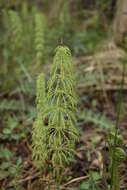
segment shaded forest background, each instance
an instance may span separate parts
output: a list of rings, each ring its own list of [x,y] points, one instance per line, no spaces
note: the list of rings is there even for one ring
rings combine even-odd
[[[78,108],[78,116],[77,126],[80,130],[81,136],[75,150],[76,158],[73,164],[69,167],[65,168],[62,188],[68,189],[87,190],[90,182],[86,177],[85,181],[80,179],[68,184],[71,179],[89,175],[87,174],[91,171],[91,176],[94,176],[94,183],[100,184],[93,190],[104,189],[104,186],[100,179],[102,175],[103,155],[105,155],[106,176],[108,176],[109,155],[107,149],[105,151],[105,141],[108,129],[114,126],[116,118],[116,112],[122,72],[122,61],[126,59],[127,39],[127,0],[75,0],[35,0],[28,1],[8,0],[4,1],[0,0],[0,50],[1,54],[0,61],[0,117],[1,121],[0,128],[0,184],[1,190],[10,190],[18,188],[28,190],[32,190],[36,189],[39,175],[32,162],[31,155],[31,132],[33,123],[36,117],[35,95],[36,91],[36,77],[40,72],[44,72],[47,80],[49,76],[49,69],[52,62],[55,48],[60,44],[67,45],[71,50],[73,57],[77,82],[77,93],[79,97]],[[127,153],[127,136],[126,132],[127,124],[127,101],[126,97],[127,83],[127,74],[125,78],[124,93],[120,126],[124,139],[124,148]],[[127,159],[120,167],[121,175],[121,190],[127,189]],[[39,52],[36,40],[39,35],[41,47]],[[38,20],[35,19],[36,15],[41,15]],[[39,26],[38,30],[35,29]]]

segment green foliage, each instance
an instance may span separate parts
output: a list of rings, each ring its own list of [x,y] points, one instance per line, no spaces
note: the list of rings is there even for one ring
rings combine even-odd
[[[34,161],[37,168],[39,168],[41,170],[44,166],[44,164],[47,158],[46,141],[46,129],[44,125],[44,112],[47,106],[46,100],[45,89],[45,83],[43,74],[40,74],[37,79],[37,92],[36,96],[37,110],[37,117],[35,122],[34,123],[32,133],[32,149],[33,147],[32,156]]]
[[[70,3],[67,1],[65,1],[63,6],[60,12],[59,18],[58,29],[60,35],[59,38],[60,38],[59,40],[63,41],[64,44],[71,45],[71,41],[72,29],[72,20],[70,10],[70,5],[69,7]]]
[[[100,21],[98,12],[94,12],[96,13],[91,17],[90,22],[88,26],[84,32],[84,30],[82,31],[77,32],[75,36],[74,35],[73,48],[74,54],[79,55],[85,54],[89,54],[93,53],[99,49],[101,43],[106,35],[100,24]]]
[[[12,184],[14,185],[15,189],[16,190],[23,190],[24,189],[21,184],[18,183],[19,179],[21,178],[22,166],[21,165],[22,161],[20,157],[19,158],[16,163],[17,164],[13,165],[13,167],[11,169],[11,175],[12,175],[14,179],[13,178]]]
[[[100,43],[103,38],[101,33],[93,31],[94,30],[87,30],[89,31],[85,31],[77,33],[75,37],[74,44],[74,50],[73,50],[76,55],[81,55],[85,53],[86,54],[94,53],[97,49],[99,47]]]
[[[53,23],[48,26],[46,38],[46,53],[50,56],[56,47],[57,46],[61,43],[61,44],[65,44],[70,47],[72,48],[73,30],[72,21],[72,17],[70,9],[70,2],[65,0],[65,1],[62,2],[62,6],[59,9],[57,14],[56,12],[53,14],[57,15],[57,20],[53,21]]]
[[[48,110],[49,122],[49,133],[50,133],[48,141],[51,147],[50,149],[49,147],[49,151],[50,155],[53,150],[54,150],[54,152],[52,156],[52,162],[55,167],[59,165],[59,166],[63,167],[63,166],[66,162],[68,163],[73,154],[73,147],[75,142],[77,138],[77,131],[75,127],[75,125],[76,119],[74,114],[76,107],[76,98],[74,90],[74,87],[75,83],[73,73],[74,73],[72,65],[72,60],[70,51],[67,47],[63,47],[61,46],[56,49],[56,53],[54,59],[50,75],[51,75],[50,79],[48,83],[48,102],[50,102],[50,110]]]
[[[4,8],[2,16],[3,22],[3,30],[1,44],[4,47],[2,51],[2,62],[3,60],[2,69],[2,75],[0,75],[5,77],[3,78],[7,78],[10,72],[12,75],[12,77],[5,81],[2,88],[5,90],[8,89],[13,89],[16,85],[17,87],[17,82],[20,78],[20,82],[22,80],[28,79],[31,83],[31,79],[34,75],[35,77],[35,72],[33,72],[33,67],[32,65],[35,58],[36,60],[34,61],[40,65],[44,62],[44,51],[45,31],[45,27],[46,27],[44,14],[38,11],[34,9],[30,12],[26,3],[23,3],[22,6],[21,12],[14,11],[5,9]],[[11,64],[13,64],[13,67],[11,67]],[[36,69],[35,65],[34,68]],[[8,81],[10,82],[5,82]]]
[[[60,46],[56,48],[55,55],[52,66],[50,74],[50,78],[48,82],[48,91],[46,95],[45,94],[44,79],[41,74],[38,78],[37,83],[37,105],[38,115],[33,127],[32,137],[33,145],[33,158],[36,164],[39,169],[44,168],[44,163],[48,161],[48,158],[50,158],[51,164],[53,166],[57,182],[60,181],[59,176],[60,169],[64,168],[64,165],[72,161],[74,153],[74,148],[75,142],[78,138],[78,133],[76,127],[75,128],[76,122],[75,114],[76,109],[77,99],[74,91],[75,79],[73,73],[74,73],[72,63],[72,59],[70,50],[66,47]],[[45,126],[44,122],[47,117],[48,121],[48,126]],[[45,100],[47,96],[47,101]]]
[[[14,164],[13,162],[13,158],[15,155],[15,153],[11,151],[7,148],[3,146],[0,146],[0,164],[1,162],[0,167],[0,180],[1,180],[7,177],[13,177],[14,181],[12,182],[14,186],[20,187],[19,186],[18,184],[17,186],[17,182],[19,178],[20,176],[21,178],[21,161],[22,163],[21,157],[18,157],[16,162]]]
[[[21,14],[23,18],[23,20],[27,20],[29,16],[29,11],[28,7],[29,9],[27,2],[25,1],[23,2],[22,3],[21,10]]]
[[[16,111],[20,109],[20,106],[21,102],[16,100],[11,100],[3,99],[0,105],[0,109],[1,113],[3,111],[8,111],[13,110],[11,111]]]
[[[19,15],[16,11],[12,11],[12,10],[8,12],[9,22],[10,23],[8,23],[10,27],[9,30],[10,31],[7,31],[10,36],[11,36],[11,40],[10,42],[11,48],[14,54],[22,48],[22,43],[23,31],[23,27],[21,19]]]
[[[120,85],[120,89],[118,99],[117,113],[116,124],[112,132],[112,135],[109,135],[108,143],[109,145],[110,158],[111,174],[111,183],[110,190],[114,189],[113,188],[117,190],[120,190],[120,183],[118,165],[121,161],[124,161],[125,157],[125,153],[122,148],[121,146],[122,142],[122,137],[119,136],[119,129],[120,117],[122,105],[123,93],[124,83],[126,72],[126,63],[127,61],[125,57],[122,62],[123,66],[122,71],[122,76]],[[112,145],[113,138],[114,140],[113,144]]]
[[[20,127],[21,127],[18,122],[19,121],[14,120],[9,114],[8,116],[8,127],[4,128],[2,132],[2,138],[3,140],[7,139],[9,141],[13,140],[17,140],[21,139],[24,135],[23,132],[22,132]],[[19,131],[20,132],[17,132],[17,128]]]
[[[97,3],[103,7],[101,8],[110,8],[112,1],[113,0],[97,0]]]
[[[27,105],[21,105],[23,104],[22,100],[18,100],[12,99],[11,100],[3,99],[3,100],[0,105],[0,117],[2,117],[4,121],[4,117],[5,118],[7,122],[9,115],[9,114],[14,113],[12,114],[16,114],[17,118],[17,123],[21,121],[21,120],[27,118],[25,119],[29,120],[30,124],[34,123],[33,122],[34,117],[35,119],[36,113],[36,108],[35,110],[34,105],[30,105],[30,102],[27,102]],[[16,89],[20,91],[18,92],[22,92],[22,89],[18,88],[20,89]],[[23,119],[22,117],[24,113],[26,113]],[[29,91],[25,91],[25,93],[27,92]],[[25,90],[24,88],[23,91]],[[16,94],[17,96],[17,93]],[[30,121],[31,120],[33,121]]]
[[[118,168],[120,163],[122,163],[125,159],[126,156],[124,150],[122,148],[123,143],[123,139],[121,135],[119,134],[117,135],[117,139],[116,143],[115,152],[113,152],[115,150],[113,150],[114,144],[115,132],[111,131],[108,136],[109,154],[110,152],[110,171],[113,166],[113,173],[112,180],[113,186],[115,190],[120,190],[120,183],[119,168]],[[112,162],[113,153],[114,153],[114,159]]]
[[[112,132],[112,129],[108,136],[108,141],[111,147],[112,146],[113,147],[114,140],[114,136],[115,136],[114,132]],[[116,146],[122,146],[123,142],[123,138],[119,133],[117,136]]]
[[[45,20],[44,15],[40,13],[36,13],[35,16],[35,45],[36,57],[36,61],[39,66],[41,62],[44,55],[44,47],[45,43],[44,45],[45,35],[44,37],[45,29]]]
[[[113,125],[111,121],[109,120],[103,115],[99,113],[95,113],[90,110],[86,109],[82,111],[83,112],[78,114],[79,116],[79,121],[85,123],[92,123],[97,127],[99,127],[103,129],[110,130],[113,128]]]
[[[2,146],[0,148],[0,159],[4,158],[9,161],[10,160],[13,158],[14,154],[13,152],[9,151],[10,150]]]
[[[99,174],[96,172],[94,172],[90,171],[89,176],[89,180],[85,181],[84,180],[81,184],[81,190],[100,190],[100,189],[97,184],[97,182],[99,179]]]

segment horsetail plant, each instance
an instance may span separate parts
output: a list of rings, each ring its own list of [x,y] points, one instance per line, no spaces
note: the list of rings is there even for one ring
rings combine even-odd
[[[2,13],[3,35],[1,39],[1,43],[3,47],[2,57],[3,61],[3,73],[4,77],[7,77],[8,73],[8,69],[13,73],[13,77],[8,81],[10,82],[2,86],[12,88],[17,84],[18,78],[28,79],[28,83],[32,81],[32,75],[34,78],[36,67],[37,66],[39,71],[41,64],[44,60],[45,40],[46,20],[44,15],[43,13],[38,11],[34,6],[30,12],[28,4],[26,1],[22,4],[20,14],[17,10],[13,10],[3,9]],[[36,62],[34,69],[34,73],[33,71],[33,67],[30,66],[33,61]],[[12,63],[13,61],[14,67],[10,68],[10,59]]]
[[[42,74],[40,74],[37,79],[37,91],[36,95],[37,113],[37,117],[34,123],[32,133],[32,149],[33,147],[32,156],[35,164],[38,169],[42,170],[43,165],[46,159],[46,146],[45,142],[46,134],[46,129],[44,125],[44,112],[46,105],[47,101],[46,103],[45,86],[44,75]]]
[[[50,78],[48,82],[48,89],[47,93],[45,97],[47,98],[47,103],[42,102],[45,98],[43,97],[45,89],[40,86],[44,85],[44,81],[40,81],[40,76],[37,82],[37,100],[38,115],[33,130],[33,158],[36,162],[37,166],[42,167],[43,169],[45,161],[49,160],[53,170],[53,176],[55,176],[57,189],[59,189],[60,184],[61,180],[60,177],[63,171],[63,167],[71,161],[72,161],[74,154],[74,148],[76,140],[78,140],[78,132],[76,128],[76,118],[75,116],[77,101],[76,95],[74,90],[75,82],[74,72],[72,62],[72,58],[71,53],[68,47],[62,46],[56,47],[55,55],[53,63],[50,74]],[[48,121],[48,125],[46,127],[44,123],[45,119],[49,120]]]
[[[9,15],[8,15],[10,19],[10,24],[9,22],[10,26],[10,29],[9,29],[12,35],[13,42],[11,43],[12,47],[13,52],[14,51],[17,51],[18,48],[18,50],[21,49],[22,45],[22,44],[23,28],[21,19],[19,15],[16,11],[11,11],[13,10],[9,11]]]
[[[110,165],[110,170],[111,170],[113,166],[112,182],[114,190],[120,190],[120,184],[119,169],[119,164],[123,162],[126,156],[125,157],[125,153],[123,149],[122,148],[123,143],[123,139],[122,135],[118,134],[117,137],[116,143],[115,150],[114,160],[112,160],[113,154],[113,148],[114,144],[115,132],[110,132],[108,136],[108,142],[110,157],[111,160]]]
[[[7,43],[7,46],[11,52],[12,53],[15,55],[20,50],[22,46],[23,27],[21,19],[19,15],[16,11],[10,10],[8,11],[4,10],[3,13],[3,19],[4,31],[6,34],[7,35],[3,36],[4,38],[4,42],[5,46]]]
[[[35,46],[36,58],[36,62],[38,66],[40,65],[42,60],[44,56],[44,42],[45,36],[44,38],[45,28],[45,19],[44,15],[40,13],[36,13],[35,16]]]
[[[120,182],[119,177],[118,164],[123,161],[124,161],[125,157],[125,153],[123,149],[121,148],[122,142],[123,144],[121,135],[119,135],[120,128],[119,127],[120,118],[122,103],[123,93],[124,81],[126,70],[126,63],[127,59],[123,60],[123,64],[122,77],[120,86],[120,90],[118,99],[118,103],[117,116],[115,128],[113,132],[114,133],[109,134],[109,140],[108,140],[110,156],[111,160],[110,166],[111,174],[111,183],[110,190],[120,190]]]

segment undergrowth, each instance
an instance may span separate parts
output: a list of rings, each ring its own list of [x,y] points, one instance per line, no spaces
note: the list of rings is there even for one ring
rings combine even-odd
[[[3,61],[3,70],[2,68],[3,73],[2,74],[4,78],[10,75],[8,74],[11,73],[13,77],[6,83],[7,79],[3,85],[3,90],[7,89],[7,86],[10,90],[14,89],[15,84],[16,86],[20,77],[20,81],[25,79],[29,82],[31,82],[31,75],[32,77],[36,74],[33,71],[33,63],[34,61],[34,65],[38,64],[38,71],[40,67],[44,62],[45,31],[46,27],[45,23],[45,19],[44,15],[35,9],[34,9],[30,12],[29,13],[27,4],[23,3],[21,12],[19,13],[18,11],[14,10],[10,10],[4,9],[3,12],[2,16],[3,22],[3,38],[1,42],[4,48],[3,49],[2,57]],[[12,68],[10,62],[14,64]]]

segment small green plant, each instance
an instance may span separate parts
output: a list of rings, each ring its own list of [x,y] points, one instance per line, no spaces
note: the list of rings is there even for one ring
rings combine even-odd
[[[37,112],[37,117],[34,123],[32,133],[32,140],[33,154],[32,156],[36,166],[38,169],[42,170],[43,167],[47,157],[46,142],[46,128],[44,124],[44,112],[47,106],[46,102],[45,87],[45,83],[43,74],[40,74],[37,79],[37,92],[36,96]]]
[[[91,171],[89,173],[89,180],[85,181],[84,180],[81,184],[81,190],[100,190],[100,189],[97,184],[97,182],[99,179],[99,174],[97,172]]]
[[[124,82],[126,70],[126,60],[125,58],[122,62],[123,66],[122,72],[122,76],[121,80],[120,89],[118,100],[118,102],[117,115],[115,129],[114,127],[113,133],[109,134],[109,141],[108,139],[109,144],[110,156],[111,162],[110,166],[111,164],[111,183],[110,190],[112,190],[114,188],[116,190],[120,190],[120,184],[118,168],[118,163],[124,160],[125,156],[125,152],[124,151],[121,147],[122,143],[122,138],[123,137],[119,136],[119,130],[120,132],[119,126],[122,103],[123,93]]]
[[[17,121],[9,115],[8,116],[8,126],[7,127],[3,129],[2,134],[2,139],[8,139],[8,141],[14,140],[18,140],[22,138],[23,137],[23,133],[21,133],[21,129],[19,128],[21,127],[18,122],[19,121]],[[17,128],[18,129],[20,132],[17,132]]]
[[[11,167],[12,163],[12,159],[15,154],[13,154],[15,153],[9,150],[9,149],[4,146],[0,146],[0,164],[1,162],[0,167],[0,180],[1,180],[9,176],[10,175],[9,168]]]
[[[17,164],[13,165],[10,172],[13,178],[12,184],[14,185],[15,189],[16,190],[23,190],[24,189],[20,183],[18,183],[19,179],[21,178],[22,166],[21,165],[22,161],[20,157],[19,158],[16,163]]]
[[[44,51],[45,33],[46,23],[44,14],[39,12],[37,9],[33,10],[30,12],[26,3],[23,3],[21,11],[11,10],[4,9],[2,13],[2,21],[3,27],[2,38],[0,42],[1,46],[3,47],[2,52],[2,75],[4,76],[5,80],[4,84],[3,85],[3,90],[11,88],[10,89],[14,88],[17,84],[17,81],[22,80],[29,79],[27,80],[31,82],[31,75],[35,75],[35,71],[33,74],[33,68],[30,63],[36,62],[38,66],[38,70],[40,69],[39,65],[41,65],[44,61]],[[12,76],[9,80],[7,80],[8,74],[9,76],[8,72],[12,74],[13,78]],[[9,66],[13,63],[13,67]]]
[[[56,187],[58,190],[61,180],[61,175],[65,165],[69,163],[69,162],[73,160],[74,150],[75,143],[78,138],[78,133],[76,127],[76,118],[75,116],[77,101],[76,95],[74,90],[75,82],[74,72],[72,62],[71,52],[68,48],[63,46],[56,47],[55,55],[53,63],[50,74],[50,78],[48,82],[48,91],[46,95],[45,92],[44,77],[42,77],[42,73],[38,78],[37,83],[37,107],[38,113],[37,118],[34,124],[32,135],[33,149],[33,159],[36,165],[40,169],[45,167],[44,163],[45,163],[49,160],[53,170],[53,175],[56,180]],[[49,120],[48,121],[48,126],[45,125],[45,119]]]
[[[13,52],[14,53],[18,51],[22,48],[22,43],[23,31],[23,27],[21,19],[19,15],[16,11],[12,11],[12,10],[8,12],[9,22],[8,24],[10,25],[9,31],[10,29],[11,40],[12,40],[10,44],[11,46],[11,48]]]
[[[35,46],[36,58],[36,62],[38,66],[39,66],[41,62],[43,57],[44,57],[44,44],[45,36],[44,38],[45,28],[45,20],[44,15],[40,13],[36,13],[35,16]]]
[[[11,151],[7,148],[3,146],[0,146],[0,164],[1,162],[0,167],[0,180],[2,180],[8,177],[10,177],[12,179],[11,182],[9,182],[10,185],[15,187],[16,190],[20,190],[23,189],[21,185],[18,182],[21,177],[21,165],[22,161],[21,157],[18,157],[16,161],[15,160],[15,164],[13,159],[15,155],[16,157],[16,154],[15,153]]]
[[[94,126],[104,129],[108,130],[113,128],[113,125],[111,121],[103,115],[99,113],[95,113],[92,111],[88,109],[84,109],[86,110],[80,111],[81,113],[78,114],[79,124],[84,123],[93,123],[94,125]]]
[[[3,42],[5,46],[4,49],[5,47],[7,52],[8,50],[8,53],[13,53],[15,56],[16,54],[21,48],[22,44],[23,28],[22,21],[18,13],[18,12],[10,10],[8,12],[5,8],[5,10],[3,10],[3,16],[2,14],[3,22],[3,29],[5,33],[3,36]],[[10,43],[9,41],[10,39]]]
[[[113,167],[113,170],[112,183],[115,190],[120,190],[120,183],[119,170],[118,166],[119,168],[119,164],[123,162],[126,156],[124,150],[122,148],[123,143],[123,139],[121,135],[119,133],[117,136],[115,151],[114,156],[114,160],[112,160],[113,154],[113,150],[114,142],[115,134],[114,132],[110,132],[108,136],[108,140],[109,150],[111,162],[110,163],[110,172],[112,167]]]

